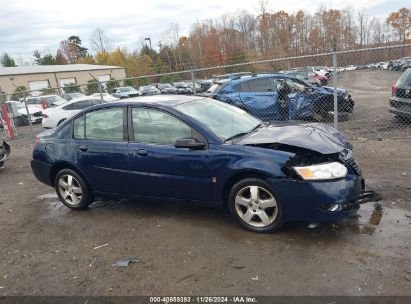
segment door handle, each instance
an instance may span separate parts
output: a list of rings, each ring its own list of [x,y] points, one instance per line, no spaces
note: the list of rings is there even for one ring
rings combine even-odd
[[[246,97],[243,99],[247,100],[247,101],[252,99],[252,97]]]
[[[138,149],[137,152],[138,155],[141,156],[146,156],[148,155],[148,151],[144,149]]]
[[[88,150],[88,149],[87,145],[80,145],[78,148],[79,150],[84,151],[84,152]]]

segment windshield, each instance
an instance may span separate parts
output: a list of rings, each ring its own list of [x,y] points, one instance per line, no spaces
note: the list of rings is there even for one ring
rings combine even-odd
[[[406,86],[411,86],[411,67],[404,72],[398,80],[396,84],[396,86],[401,86],[399,87]]]
[[[223,140],[231,137],[236,134],[248,132],[263,123],[259,119],[255,118],[239,108],[226,104],[222,102],[206,98],[177,105],[176,109],[193,118],[215,133],[219,137]]]

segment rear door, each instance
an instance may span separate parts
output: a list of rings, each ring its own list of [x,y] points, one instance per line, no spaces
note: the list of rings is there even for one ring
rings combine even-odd
[[[244,107],[244,109],[261,120],[266,121],[279,120],[278,111],[278,107],[277,103],[278,95],[276,90],[273,84],[273,80],[269,77],[260,78],[252,79],[242,82],[235,87],[239,92],[240,99]]]
[[[73,139],[71,145],[72,158],[83,173],[92,187],[93,191],[103,193],[114,193],[127,194],[130,190],[130,177],[128,157],[128,146],[125,123],[126,107],[111,107],[96,110],[85,114],[74,120],[73,125]]]

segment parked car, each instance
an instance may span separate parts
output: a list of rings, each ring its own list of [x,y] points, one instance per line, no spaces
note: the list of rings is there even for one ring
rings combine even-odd
[[[323,67],[313,66],[307,66],[302,68],[302,70],[304,70],[308,72],[312,72],[318,75],[327,77],[327,78],[331,76],[331,74],[327,69]]]
[[[157,89],[159,89],[162,95],[163,94],[175,94],[177,93],[177,89],[169,83],[160,83],[156,84]]]
[[[327,125],[313,123],[309,124],[268,125],[238,108],[207,98],[173,95],[161,95],[138,98],[96,106],[82,111],[56,128],[37,135],[31,165],[35,177],[40,181],[55,188],[59,199],[70,209],[85,209],[96,197],[127,198],[156,198],[161,200],[190,201],[194,203],[225,207],[244,228],[258,232],[276,231],[286,221],[299,221],[314,222],[339,220],[358,210],[360,202],[365,202],[371,193],[363,193],[365,185],[360,169],[354,159],[351,146],[340,132]]]
[[[411,68],[411,59],[410,59],[403,61],[401,65],[401,71],[405,71],[410,68]]]
[[[125,87],[121,87],[115,88],[113,89],[111,95],[117,98],[123,99],[124,98],[135,97],[143,95],[141,94],[143,93],[130,86],[123,86]]]
[[[201,93],[202,92],[202,88],[201,85],[195,82],[194,81],[194,85],[193,82],[192,81],[188,81],[186,82],[185,82],[188,88],[190,88],[192,92],[194,92],[193,85],[195,89],[196,94],[197,93]]]
[[[82,110],[95,105],[100,104],[105,102],[100,99],[93,98],[87,97],[83,97],[85,98],[74,99],[62,105],[48,109],[43,110],[43,114],[42,125],[45,128],[55,128],[69,118],[76,114]]]
[[[212,79],[201,79],[203,80],[199,80],[195,81],[201,86],[201,89],[196,93],[202,93],[207,91],[211,86],[214,82],[214,80]]]
[[[46,107],[47,108],[56,106],[67,102],[67,100],[57,95],[44,95],[46,96],[30,97],[26,98],[26,101],[27,105],[31,105],[36,106],[40,109],[43,109],[43,103]],[[19,101],[24,103],[24,99],[20,99]]]
[[[402,74],[396,83],[392,87],[392,96],[389,103],[389,111],[394,114],[395,117],[404,120],[408,119],[409,122],[411,122],[411,67]]]
[[[309,76],[307,72],[306,74],[304,71],[293,70],[291,71],[287,71],[281,72],[287,75],[289,75],[305,82],[311,85],[316,86],[318,87],[322,85],[321,81],[315,77],[313,76]]]
[[[72,99],[85,97],[85,95],[81,93],[77,92],[75,93],[65,93],[60,95],[60,97],[61,97],[67,100],[68,101],[72,100]]]
[[[101,95],[102,96],[104,101],[108,102],[115,101],[119,100],[119,98],[117,98],[108,93],[94,93],[89,96],[95,99],[101,99]]]
[[[156,95],[161,94],[161,91],[154,86],[152,85],[148,85],[146,86],[141,86],[140,85],[139,90],[142,94],[143,95]]]
[[[16,127],[29,125],[29,122],[26,109],[24,105],[24,104],[21,103],[17,101],[6,101],[6,106],[7,104],[8,111],[10,114],[9,118],[11,119]],[[33,122],[34,121],[32,117],[32,124]]]
[[[236,106],[248,112],[258,118],[264,121],[278,121],[302,119],[305,120],[316,120],[321,121],[329,119],[333,114],[334,109],[333,88],[325,87],[314,87],[309,85],[302,81],[288,75],[280,74],[259,74],[261,75],[246,76],[223,83],[217,88],[213,87],[213,93],[209,95],[210,97]],[[338,111],[340,113],[348,114],[353,112],[354,102],[346,89],[338,89],[337,93]]]
[[[4,164],[9,158],[9,157],[11,150],[10,145],[5,141],[1,141],[0,148],[0,168],[4,166]]]
[[[188,86],[185,82],[177,82],[173,84],[176,89],[178,94],[186,95],[193,94],[193,92],[192,88]]]

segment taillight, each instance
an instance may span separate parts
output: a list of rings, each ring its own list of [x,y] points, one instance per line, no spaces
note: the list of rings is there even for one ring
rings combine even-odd
[[[42,116],[44,118],[49,118],[49,116],[47,114],[43,113]]]
[[[34,148],[39,144],[40,140],[36,135],[34,143]]]
[[[397,87],[394,85],[392,85],[392,96],[394,96],[395,95],[397,91]]]

